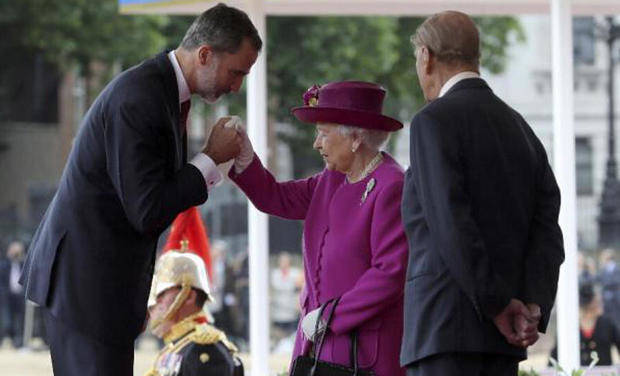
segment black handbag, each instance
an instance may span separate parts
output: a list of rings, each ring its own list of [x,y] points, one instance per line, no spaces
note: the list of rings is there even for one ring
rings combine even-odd
[[[333,314],[339,299],[338,298],[321,305],[319,312],[319,317],[322,317],[324,310],[330,302],[333,302],[327,321],[325,328],[313,344],[312,351],[313,356],[300,355],[294,360],[290,376],[376,376],[373,371],[359,369],[357,358],[357,332],[351,332],[351,368],[342,365],[319,360],[320,353],[322,348],[325,335],[331,323]],[[318,332],[319,320],[317,320],[314,333]]]

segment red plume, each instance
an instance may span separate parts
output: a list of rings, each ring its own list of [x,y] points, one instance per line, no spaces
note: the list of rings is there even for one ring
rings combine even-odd
[[[188,246],[190,252],[194,253],[203,259],[210,281],[212,281],[212,264],[210,252],[209,242],[205,226],[200,215],[197,207],[191,207],[178,215],[173,222],[170,233],[162,252],[181,249],[181,241],[186,239],[189,243]]]

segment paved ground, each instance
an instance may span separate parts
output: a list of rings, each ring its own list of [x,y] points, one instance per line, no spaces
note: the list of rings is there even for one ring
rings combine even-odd
[[[45,376],[52,375],[49,352],[45,351],[29,351],[21,350],[17,351],[12,348],[7,341],[0,348],[0,376]],[[521,363],[521,369],[529,369],[531,367],[537,370],[541,370],[546,366],[547,358],[552,341],[547,336],[543,336],[536,345],[531,349],[529,357],[527,361]],[[157,351],[155,343],[151,341],[143,341],[136,352],[135,357],[134,375],[141,376],[149,368],[154,357]],[[288,366],[289,357],[285,355],[275,355],[270,358],[271,364],[271,369],[275,370],[272,376],[285,372]],[[251,371],[251,366],[248,360],[247,354],[243,354],[246,370]],[[245,375],[255,376],[259,375],[252,375],[248,371]]]

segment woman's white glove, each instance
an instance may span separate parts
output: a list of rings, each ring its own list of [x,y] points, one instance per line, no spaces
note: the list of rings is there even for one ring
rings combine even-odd
[[[250,140],[248,136],[244,125],[241,120],[238,116],[232,116],[230,120],[225,124],[225,127],[230,127],[235,128],[241,137],[242,141],[240,147],[240,153],[234,160],[235,173],[239,174],[243,172],[251,163],[254,157],[254,151]]]
[[[313,342],[316,340],[316,336],[324,331],[326,327],[325,319],[320,318],[319,314],[320,312],[320,308],[317,308],[306,315],[302,320],[301,324],[303,333],[308,340]],[[317,320],[320,320],[318,327],[318,331],[316,331],[316,324]]]

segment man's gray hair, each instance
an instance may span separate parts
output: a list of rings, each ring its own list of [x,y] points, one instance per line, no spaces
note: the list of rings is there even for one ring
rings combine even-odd
[[[350,136],[354,134],[358,135],[361,140],[363,144],[370,148],[378,151],[385,147],[389,139],[390,133],[386,131],[362,128],[356,126],[344,125],[338,125],[337,128],[340,133],[346,136]]]
[[[411,38],[412,45],[417,49],[426,46],[438,61],[451,65],[456,64],[465,64],[475,67],[479,67],[480,53],[480,45],[478,29],[472,19],[467,15],[463,13],[454,11],[447,11],[432,16],[426,19],[418,28],[416,32]]]
[[[212,47],[214,51],[219,52],[236,53],[239,49],[244,39],[248,39],[256,51],[260,51],[262,47],[262,41],[256,29],[245,12],[233,7],[229,7],[221,3],[204,12],[195,20],[186,33],[181,43],[181,47],[187,50],[193,50],[202,45],[208,45]]]

